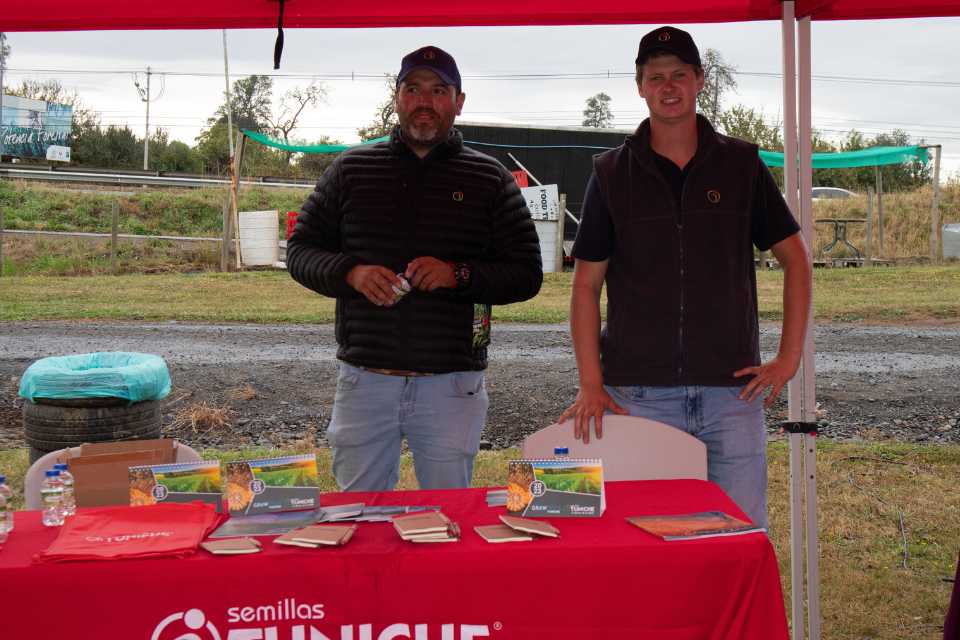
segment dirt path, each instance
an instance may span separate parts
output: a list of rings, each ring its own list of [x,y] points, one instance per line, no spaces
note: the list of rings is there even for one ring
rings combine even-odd
[[[332,326],[272,325],[214,325],[171,323],[140,324],[124,323],[25,322],[0,324],[0,449],[24,446],[16,381],[29,364],[41,357],[108,350],[141,351],[159,354],[168,362],[174,386],[164,417],[165,431],[195,445],[282,444],[307,438],[322,442],[332,404],[336,365]],[[816,328],[817,395],[823,436],[840,439],[895,439],[904,441],[960,442],[960,327],[827,325]],[[488,382],[491,404],[484,438],[493,448],[517,444],[523,436],[553,421],[576,394],[577,376],[566,326],[497,325],[494,329]],[[199,402],[234,410],[231,428],[194,434],[190,428],[173,429],[178,414]],[[763,325],[760,345],[766,357],[775,351],[779,337],[776,325]],[[782,400],[767,415],[772,434],[787,411]]]

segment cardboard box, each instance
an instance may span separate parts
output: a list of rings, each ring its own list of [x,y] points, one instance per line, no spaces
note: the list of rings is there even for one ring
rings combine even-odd
[[[156,439],[152,440],[135,440],[105,443],[85,444],[81,446],[79,455],[71,457],[68,462],[70,470],[75,480],[74,488],[77,506],[84,507],[129,504],[129,468],[133,466],[168,464],[176,461],[176,441],[171,439]]]

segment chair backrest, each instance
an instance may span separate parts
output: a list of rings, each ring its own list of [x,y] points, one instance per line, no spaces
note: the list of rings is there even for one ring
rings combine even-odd
[[[570,458],[599,458],[603,460],[604,480],[638,480],[690,478],[707,480],[706,446],[696,438],[672,426],[643,418],[610,414],[603,417],[603,437],[598,439],[592,432],[589,444],[574,438],[573,420],[553,424],[530,435],[522,443],[522,455],[526,458],[553,458],[555,447],[568,447]]]
[[[80,456],[80,446],[56,450],[46,454],[34,462],[28,469],[24,482],[24,501],[26,510],[35,510],[43,508],[40,492],[41,487],[46,471],[52,468],[54,464],[63,462],[68,463],[71,457]],[[198,452],[187,445],[177,442],[175,449],[175,462],[194,462],[202,460]]]

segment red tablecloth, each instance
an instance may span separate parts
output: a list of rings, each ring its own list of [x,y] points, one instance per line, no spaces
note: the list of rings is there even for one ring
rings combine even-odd
[[[437,504],[463,528],[461,542],[423,545],[401,541],[389,523],[363,523],[347,547],[313,550],[279,546],[262,537],[264,552],[245,556],[213,556],[202,551],[188,558],[34,565],[29,558],[52,541],[57,532],[41,526],[39,512],[18,512],[16,528],[0,554],[0,600],[3,604],[2,638],[42,638],[156,640],[463,640],[475,638],[577,640],[607,638],[639,640],[788,639],[776,554],[764,534],[664,543],[627,523],[624,516],[723,510],[743,518],[742,512],[713,483],[689,481],[608,482],[606,515],[598,519],[552,519],[562,537],[518,543],[488,544],[472,530],[475,525],[496,523],[503,508],[487,508],[483,489],[323,495],[322,504],[363,501],[369,504]]]

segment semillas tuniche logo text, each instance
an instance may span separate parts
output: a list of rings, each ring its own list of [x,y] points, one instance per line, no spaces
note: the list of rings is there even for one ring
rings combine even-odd
[[[491,637],[491,630],[500,631],[503,627],[498,621],[491,625],[452,623],[435,624],[402,622],[382,624],[362,623],[358,624],[324,625],[325,612],[323,604],[298,601],[294,598],[284,598],[273,603],[230,607],[226,611],[226,625],[216,626],[201,609],[191,609],[169,615],[156,626],[150,640],[470,640]]]

